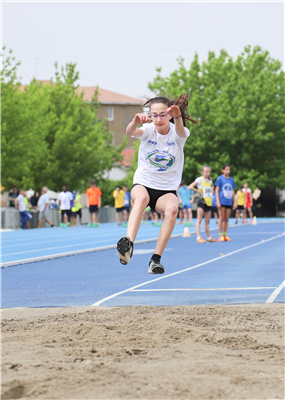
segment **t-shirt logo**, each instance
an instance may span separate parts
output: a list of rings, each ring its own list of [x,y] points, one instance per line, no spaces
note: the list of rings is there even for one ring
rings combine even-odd
[[[233,188],[231,184],[227,183],[223,186],[222,190],[223,192],[223,196],[227,199],[232,199],[233,195]]]
[[[156,150],[147,154],[146,158],[150,163],[152,165],[158,168],[157,172],[158,171],[165,171],[171,167],[175,162],[175,157],[166,151],[162,151]]]

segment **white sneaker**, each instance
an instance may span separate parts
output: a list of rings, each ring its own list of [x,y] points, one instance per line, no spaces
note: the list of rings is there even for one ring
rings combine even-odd
[[[151,274],[163,274],[165,272],[164,268],[160,263],[156,263],[155,261],[151,259],[149,265],[148,273]]]
[[[128,264],[133,254],[133,248],[131,244],[130,239],[128,236],[123,236],[117,243],[117,249],[118,251],[121,264],[126,265]]]

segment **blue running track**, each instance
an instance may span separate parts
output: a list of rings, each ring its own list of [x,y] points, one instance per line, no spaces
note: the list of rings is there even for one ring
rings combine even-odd
[[[149,259],[155,248],[155,241],[135,245],[135,254],[127,266],[120,265],[115,248],[37,262],[27,262],[29,259],[80,250],[96,249],[115,245],[119,237],[125,234],[126,228],[115,228],[115,224],[106,224],[100,228],[39,229],[2,233],[2,261],[4,265],[10,262],[19,262],[20,264],[2,269],[2,308],[14,307],[107,306],[157,305],[236,304],[247,303],[284,302],[284,220],[267,220],[265,224],[258,220],[258,226],[247,225],[228,230],[233,242],[196,244],[196,235],[189,237],[181,237],[184,227],[180,225],[176,226],[173,234],[178,236],[171,239],[162,258],[166,271],[164,275],[151,275],[147,273]],[[159,228],[150,225],[141,225],[138,240],[146,240],[158,237]],[[219,232],[213,231],[213,237],[217,237]],[[215,222],[212,221],[212,228],[216,228]],[[194,232],[193,226],[189,231]]]

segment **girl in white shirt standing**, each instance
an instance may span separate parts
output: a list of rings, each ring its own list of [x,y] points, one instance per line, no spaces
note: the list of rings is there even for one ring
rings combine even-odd
[[[197,125],[197,121],[191,118],[187,111],[188,105],[188,95],[183,95],[172,101],[165,97],[156,97],[147,101],[143,107],[149,106],[150,112],[149,116],[142,113],[136,114],[126,131],[127,135],[141,139],[138,157],[138,167],[134,175],[131,196],[134,206],[130,215],[127,234],[118,241],[117,246],[121,264],[127,265],[133,253],[133,244],[140,226],[143,213],[147,206],[159,213],[163,213],[165,217],[159,235],[155,250],[149,263],[149,274],[164,274],[164,268],[160,261],[163,252],[174,228],[177,216],[178,206],[177,190],[181,180],[184,163],[183,147],[190,134],[189,130],[186,126],[186,119]],[[138,128],[141,123],[142,127]]]

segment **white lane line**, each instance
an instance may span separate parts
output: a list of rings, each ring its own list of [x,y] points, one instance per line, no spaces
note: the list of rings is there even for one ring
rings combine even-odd
[[[216,261],[230,256],[237,253],[245,250],[268,242],[280,237],[284,236],[284,232],[283,234],[276,237],[273,237],[268,239],[249,246],[244,247],[227,254],[210,260],[194,266],[173,273],[148,281],[145,282],[114,294],[104,298],[91,305],[92,306],[98,306],[107,301],[122,294],[126,293],[143,286],[157,281],[189,271],[200,267]]]
[[[283,288],[284,288],[285,284],[285,279],[280,285],[278,288],[276,288],[266,301],[266,303],[273,303],[274,301],[277,297]]]
[[[48,248],[39,249],[23,251],[21,252],[17,252],[5,254],[2,254],[2,258],[5,257],[13,255],[29,253],[34,252],[46,251],[51,250],[69,247],[76,247],[88,245],[90,244],[106,242],[110,241],[112,239],[107,240],[107,239],[103,240],[97,241],[93,240],[92,242],[78,243],[67,245],[60,246]],[[140,235],[140,237],[148,237],[149,239],[149,234],[147,235]],[[136,241],[136,243],[139,243],[139,241]],[[154,238],[157,239],[157,236]],[[116,245],[113,246],[116,247]]]
[[[87,249],[71,251],[70,252],[60,253],[49,255],[25,259],[1,263],[1,268],[3,268],[15,266],[24,264],[28,264],[41,261],[45,261],[53,259],[66,257],[95,252],[117,248],[117,244],[113,245],[110,245],[99,247]],[[144,239],[136,241],[136,244],[142,244],[155,241],[153,240],[155,239],[152,238],[148,239]],[[173,249],[168,249],[171,250]]]
[[[276,289],[276,287],[248,287],[244,288],[210,288],[196,289],[192,289],[186,288],[182,289],[139,289],[129,290],[132,292],[153,292],[172,291],[223,291],[242,290],[255,290]]]
[[[280,231],[274,231],[270,232],[270,231],[268,232],[244,232],[241,234],[242,233],[232,232],[228,235],[230,236],[235,235],[250,235],[267,234],[281,234],[284,232]]]

